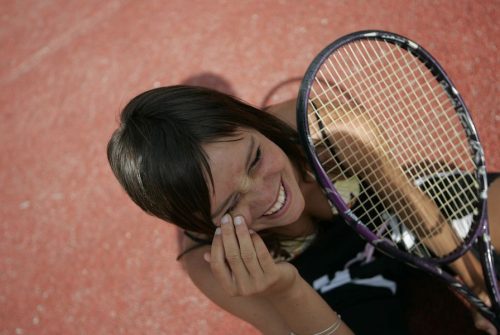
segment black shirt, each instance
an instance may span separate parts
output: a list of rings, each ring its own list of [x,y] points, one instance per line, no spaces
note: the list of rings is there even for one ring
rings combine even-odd
[[[307,281],[342,318],[351,329],[357,334],[407,334],[404,319],[404,306],[399,289],[399,282],[405,278],[409,270],[407,266],[378,253],[370,255],[371,249],[340,217],[331,222],[327,223],[325,229],[318,234],[317,240],[308,249],[291,261],[297,268],[302,277]]]

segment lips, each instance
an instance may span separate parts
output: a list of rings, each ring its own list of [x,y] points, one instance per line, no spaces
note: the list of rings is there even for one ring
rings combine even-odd
[[[276,200],[269,210],[262,215],[265,216],[270,216],[280,211],[284,206],[286,204],[287,196],[285,189],[285,188],[282,182],[280,182],[280,185],[278,195]]]

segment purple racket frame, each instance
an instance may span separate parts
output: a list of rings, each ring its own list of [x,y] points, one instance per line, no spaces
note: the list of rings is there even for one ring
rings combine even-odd
[[[310,164],[329,201],[346,221],[359,235],[385,254],[426,272],[441,279],[476,307],[489,320],[500,330],[500,296],[495,272],[486,211],[487,195],[487,181],[484,154],[476,130],[466,106],[462,98],[441,66],[426,50],[414,42],[400,35],[389,32],[376,30],[357,32],[341,37],[329,45],[318,54],[307,70],[301,84],[297,100],[297,122],[300,141],[306,152]],[[474,161],[477,167],[475,175],[479,184],[478,192],[479,212],[473,217],[473,221],[469,235],[461,246],[451,253],[442,258],[419,258],[398,248],[393,241],[376,236],[349,208],[333,185],[315,153],[313,141],[310,135],[308,123],[308,103],[311,87],[318,71],[325,60],[336,50],[349,43],[364,39],[373,39],[392,43],[413,54],[427,67],[446,91],[452,102],[466,132]],[[487,289],[492,305],[491,309],[466,286],[459,281],[452,275],[442,270],[441,265],[447,264],[461,256],[472,247],[476,243]]]

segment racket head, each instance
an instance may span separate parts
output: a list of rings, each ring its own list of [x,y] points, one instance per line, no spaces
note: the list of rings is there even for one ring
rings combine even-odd
[[[484,155],[476,130],[464,101],[439,63],[423,48],[414,42],[400,35],[384,31],[372,30],[357,32],[344,36],[332,43],[319,53],[307,70],[300,87],[297,103],[297,124],[300,138],[318,182],[321,184],[330,203],[355,231],[379,249],[405,261],[425,267],[419,260],[424,259],[432,262],[447,263],[459,257],[468,250],[486,224],[483,218],[485,212],[487,187]],[[388,68],[384,61],[385,56],[394,58],[403,57],[417,65],[419,73],[423,73],[423,81],[433,89],[445,92],[438,99],[438,105],[443,101],[447,101],[448,115],[453,118],[453,127],[460,130],[463,142],[460,155],[467,155],[469,159],[465,167],[459,167],[457,171],[465,171],[467,178],[473,186],[468,186],[467,197],[471,198],[465,232],[460,232],[460,239],[455,248],[443,255],[436,255],[429,251],[415,253],[401,246],[401,237],[395,241],[392,235],[382,235],[352,208],[335,187],[331,175],[326,171],[317,145],[318,127],[312,120],[313,109],[319,109],[314,103],[321,100],[316,90],[323,85],[321,94],[331,99],[329,89],[334,99],[345,101],[335,101],[337,105],[344,103],[359,110],[375,110],[376,104],[372,101],[371,106],[360,108],[356,107],[365,104],[366,94],[371,96],[377,93],[365,90],[363,94],[356,93],[358,78],[361,83],[366,76],[380,77],[394,71],[394,64]],[[394,79],[396,83],[385,84],[376,90],[386,93],[394,86],[397,95],[383,98],[387,100],[402,99],[406,104],[416,97],[400,96],[406,94],[404,85]],[[381,64],[372,64],[364,58],[351,61],[344,59],[357,50],[353,48],[360,45],[370,49],[358,49],[365,53],[364,57],[369,58],[380,52],[384,55],[378,60]],[[382,115],[396,113],[394,109],[382,112],[379,107],[373,114]],[[449,155],[440,156],[439,154],[420,159],[449,159]],[[378,66],[387,68],[381,73],[374,75],[371,71]],[[349,70],[331,70],[342,66]],[[433,117],[436,122],[440,120],[439,113]],[[392,143],[399,151],[403,146]],[[363,64],[370,70],[364,74]],[[399,66],[411,66],[404,63],[395,63]],[[420,149],[427,149],[430,145],[422,145]],[[390,56],[390,52],[398,52],[396,56]],[[365,87],[373,84],[370,82],[364,82]],[[421,85],[418,78],[414,80],[417,85]],[[320,109],[328,105],[322,102]],[[395,125],[402,120],[394,119]],[[349,73],[355,74],[348,80]],[[412,114],[407,109],[405,113]],[[324,86],[330,87],[325,91]],[[418,93],[413,91],[410,95]],[[433,198],[424,192],[426,196]]]

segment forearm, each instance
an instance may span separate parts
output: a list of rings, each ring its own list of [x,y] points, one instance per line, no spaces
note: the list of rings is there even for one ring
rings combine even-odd
[[[271,304],[283,318],[290,328],[293,333],[299,335],[307,335],[320,333],[337,322],[340,316],[334,311],[330,307],[316,291],[306,282],[301,277],[297,277],[292,287],[288,290],[279,294],[268,297],[268,299]],[[341,321],[340,325],[335,332],[336,335],[342,335],[353,334],[351,330]]]
[[[403,225],[409,229],[430,249],[438,256],[446,255],[456,249],[460,241],[432,199],[417,189],[413,183],[398,166],[397,160],[391,156],[388,144],[384,142],[384,137],[371,128],[351,125],[351,127],[343,126],[338,126],[336,131],[331,134],[333,141],[338,144],[337,150],[344,165],[365,182],[369,184],[383,205],[397,215]]]
[[[473,255],[471,251],[469,251],[458,259],[450,264],[450,266],[453,270],[462,280],[465,284],[469,287],[477,294],[478,294],[486,290],[484,283],[484,280],[481,265],[477,258]]]
[[[273,313],[278,315],[279,323],[284,326],[283,322],[287,325],[284,329],[298,335],[310,335],[314,334],[329,335],[333,334],[333,329],[330,333],[322,331],[336,324],[340,327],[334,333],[343,335],[352,333],[342,322],[338,322],[338,316],[329,306],[299,274],[296,268],[289,263],[284,262],[276,263],[270,254],[262,238],[254,232],[248,231],[244,216],[237,216],[233,219],[231,215],[225,215],[213,238],[211,252],[208,258],[212,273],[223,290],[232,297],[246,297],[267,300]]]

